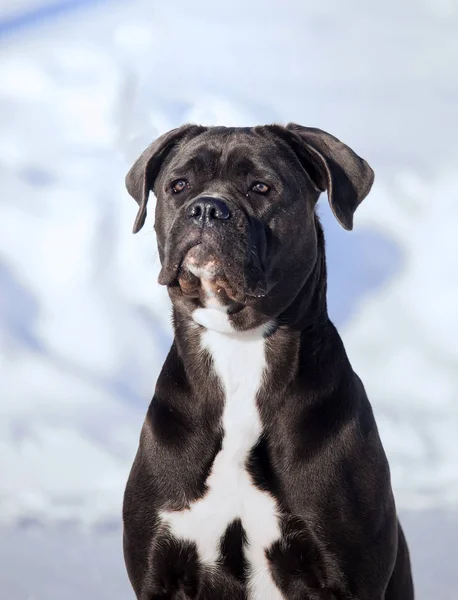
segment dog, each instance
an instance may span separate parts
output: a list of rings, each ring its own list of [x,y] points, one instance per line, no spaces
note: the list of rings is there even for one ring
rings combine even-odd
[[[341,338],[328,316],[326,301],[326,271],[324,235],[314,208],[321,193],[325,190],[334,216],[345,229],[352,230],[355,210],[372,188],[374,174],[368,163],[335,137],[318,129],[293,124],[242,128],[184,125],[161,136],[145,150],[126,175],[126,189],[139,205],[133,233],[139,232],[145,222],[150,191],[156,196],[155,225],[160,263],[159,284],[166,286],[173,306],[174,340],[164,364],[141,433],[138,451],[127,483],[123,508],[123,547],[128,574],[138,600],[412,600],[414,596],[408,547],[396,513],[388,464],[363,384],[350,365]]]

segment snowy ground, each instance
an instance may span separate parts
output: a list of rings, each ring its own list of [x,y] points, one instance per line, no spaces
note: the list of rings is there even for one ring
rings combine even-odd
[[[130,234],[136,206],[123,189],[123,177],[132,159],[158,133],[186,121],[237,125],[290,120],[327,129],[354,147],[376,169],[375,189],[357,212],[354,233],[340,231],[323,199],[320,208],[327,234],[330,281],[330,311],[342,331],[347,350],[372,399],[392,469],[395,493],[410,533],[421,599],[448,600],[457,596],[458,580],[446,552],[458,543],[458,283],[458,136],[458,7],[452,0],[389,0],[375,4],[359,0],[311,2],[235,0],[225,5],[208,0],[161,2],[150,0],[53,0],[61,13],[53,18],[40,0],[22,0],[14,4],[0,0],[0,472],[0,593],[6,600],[75,600],[80,597],[119,599],[129,597],[118,539],[119,513],[123,488],[134,453],[143,416],[170,338],[167,298],[154,281],[158,270],[152,222],[137,237]],[[19,570],[22,561],[32,580],[26,583]],[[33,9],[34,19],[17,18]],[[436,575],[442,587],[431,587]]]

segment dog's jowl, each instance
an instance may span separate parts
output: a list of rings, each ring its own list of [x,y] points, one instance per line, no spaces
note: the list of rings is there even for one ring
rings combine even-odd
[[[146,219],[150,191],[155,194],[155,226],[161,266],[159,283],[167,287],[173,306],[174,340],[162,370],[141,433],[139,448],[127,485],[124,502],[124,554],[131,583],[139,600],[412,600],[414,596],[407,545],[396,514],[387,462],[364,386],[351,367],[340,337],[327,315],[324,235],[314,209],[320,193],[326,190],[333,213],[342,226],[351,231],[354,212],[372,187],[373,173],[368,164],[338,139],[320,130],[292,124],[242,128],[184,126],[164,134],[147,148],[126,176],[127,189],[139,205],[133,232],[140,231]]]

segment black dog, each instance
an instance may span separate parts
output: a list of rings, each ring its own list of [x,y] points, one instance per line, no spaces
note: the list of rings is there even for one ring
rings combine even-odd
[[[206,127],[187,125],[161,136],[141,155],[126,177],[128,191],[140,205],[133,232],[144,225],[150,189],[157,197],[155,226],[162,268],[158,282],[167,286],[173,305],[175,338],[159,378],[141,433],[139,449],[129,478],[124,501],[124,553],[131,582],[139,600],[413,600],[413,590],[407,546],[396,515],[387,462],[364,386],[352,369],[339,336],[327,315],[324,236],[314,208],[320,193],[326,189],[334,215],[345,229],[352,229],[354,211],[373,186],[373,173],[369,165],[339,140],[321,130],[294,125],[247,128]]]

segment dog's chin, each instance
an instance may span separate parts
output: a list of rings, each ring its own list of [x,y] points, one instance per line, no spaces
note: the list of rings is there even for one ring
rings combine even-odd
[[[187,297],[199,299],[203,306],[222,307],[230,311],[236,310],[238,305],[243,305],[247,295],[231,283],[226,274],[223,262],[214,252],[203,244],[198,244],[190,249],[185,255],[180,266],[178,274],[178,284],[183,295]]]

